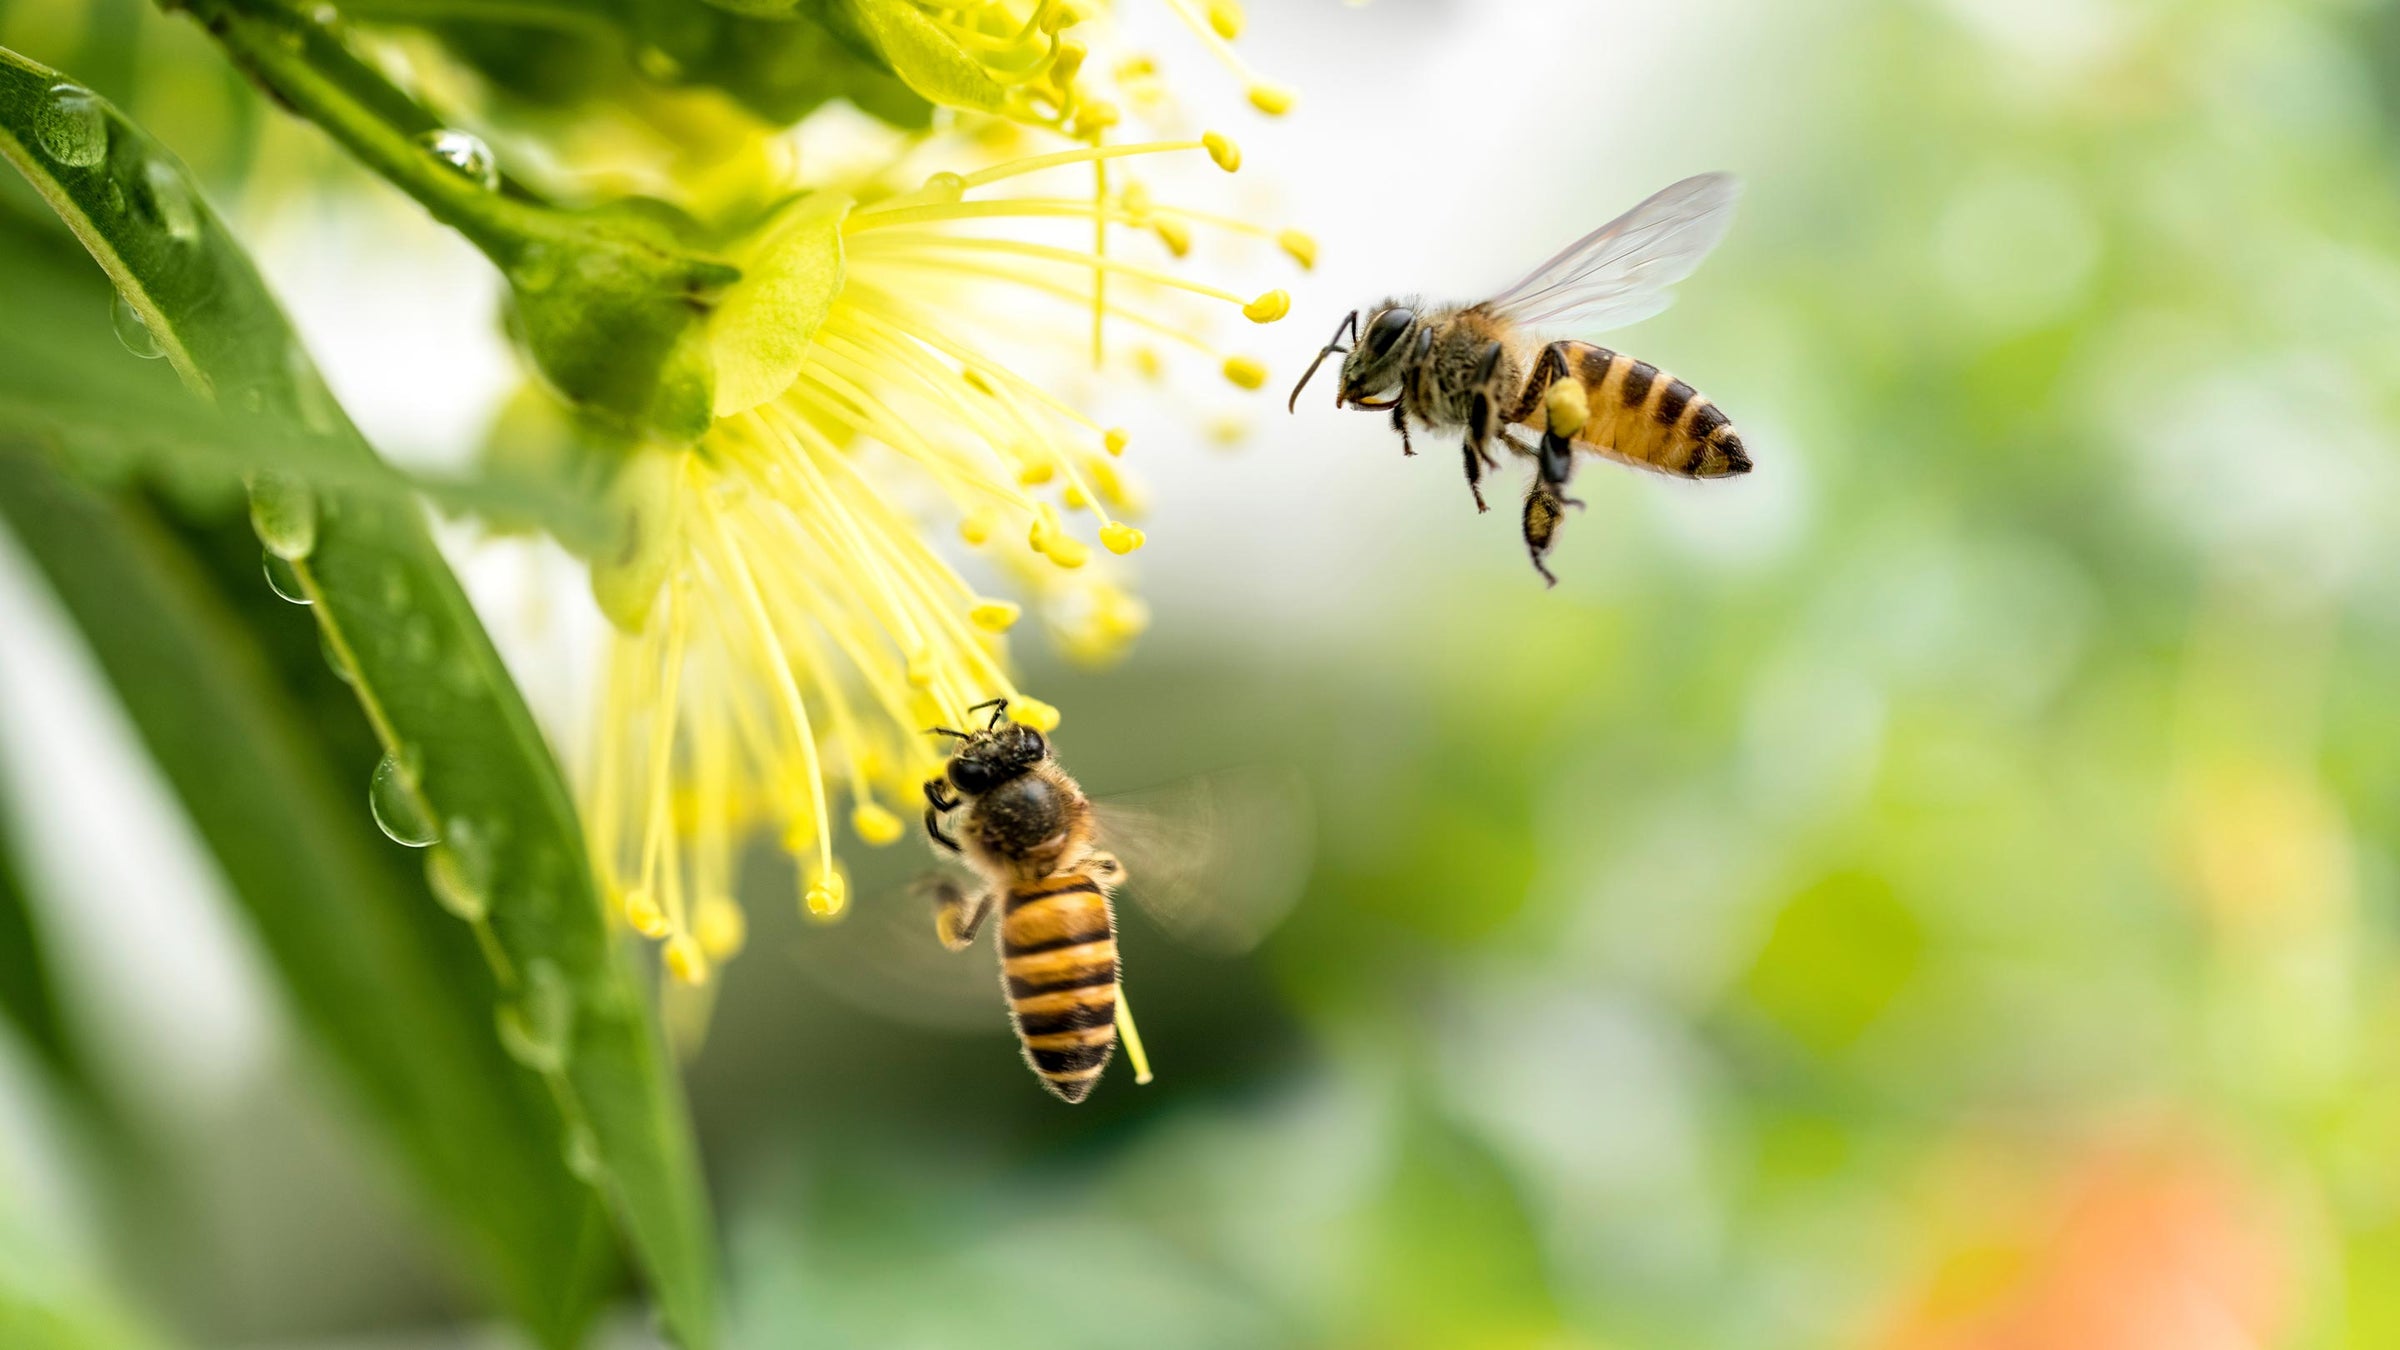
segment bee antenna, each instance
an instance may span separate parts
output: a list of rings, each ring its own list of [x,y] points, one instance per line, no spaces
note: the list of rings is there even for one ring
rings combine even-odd
[[[1326,357],[1337,352],[1345,352],[1349,349],[1340,345],[1345,328],[1354,344],[1357,340],[1357,325],[1359,314],[1354,308],[1337,327],[1333,335],[1311,363],[1294,389],[1287,404],[1287,413],[1296,412],[1297,399],[1322,364]]]
[[[935,726],[927,729],[925,734],[942,735],[964,740],[971,739],[970,734],[946,727]]]
[[[1005,716],[1009,700],[1004,696],[974,705],[967,709],[969,715],[990,707],[993,711],[986,729],[996,729]]]

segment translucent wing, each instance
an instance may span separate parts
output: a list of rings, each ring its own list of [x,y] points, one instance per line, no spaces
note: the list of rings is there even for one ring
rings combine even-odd
[[[1594,332],[1622,326],[1656,314],[1671,303],[1670,287],[1689,276],[1724,237],[1741,190],[1739,180],[1730,174],[1714,173],[1689,178],[1670,186],[1572,244],[1484,305],[1514,322]]]
[[[1127,875],[1122,891],[1176,937],[1200,950],[1230,955],[1254,948],[1293,907],[1305,886],[1313,852],[1314,825],[1307,794],[1296,773],[1254,767],[1211,774],[1143,792],[1111,795],[1094,801],[1102,845],[1124,862]]]
[[[985,1031],[1004,1035],[1008,1024],[1004,1000],[995,975],[992,932],[998,916],[989,917],[973,948],[956,952],[945,950],[936,936],[929,876],[916,884],[864,896],[840,922],[812,928],[791,950],[807,982],[844,1002],[895,1022],[940,1031]],[[945,872],[941,875],[962,887],[979,887],[982,883],[962,872]]]

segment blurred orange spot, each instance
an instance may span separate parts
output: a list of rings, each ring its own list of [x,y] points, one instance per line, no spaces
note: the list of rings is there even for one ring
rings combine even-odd
[[[2288,1262],[2276,1228],[2263,1221],[2261,1199],[2219,1162],[2196,1148],[2169,1144],[2104,1152],[2064,1186],[2047,1222],[2013,1236],[1957,1244],[1875,1344],[1886,1350],[2220,1350],[2281,1344],[2288,1324]]]

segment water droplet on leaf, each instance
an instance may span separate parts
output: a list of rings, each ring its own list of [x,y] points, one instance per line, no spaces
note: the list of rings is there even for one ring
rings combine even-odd
[[[137,200],[142,206],[143,214],[175,241],[189,244],[199,235],[199,215],[192,189],[182,170],[177,165],[162,159],[152,159],[143,165],[141,191]]]
[[[142,359],[156,359],[164,356],[164,349],[142,315],[120,292],[115,298],[112,307],[112,322],[117,336],[126,349]]]
[[[589,1185],[599,1186],[606,1176],[596,1135],[588,1125],[578,1122],[570,1128],[567,1136],[564,1155],[566,1165],[572,1174]]]
[[[393,841],[412,848],[428,847],[440,838],[440,831],[418,788],[414,771],[395,754],[386,754],[378,764],[371,779],[369,799],[372,814],[377,824]]]
[[[87,168],[100,164],[106,157],[109,135],[107,112],[98,96],[81,86],[63,83],[53,86],[35,118],[35,138],[47,155],[64,166]]]
[[[346,684],[355,684],[357,676],[355,669],[333,642],[329,633],[320,631],[320,649],[326,663],[335,675]]]
[[[424,133],[418,139],[435,157],[485,189],[497,188],[499,180],[496,158],[488,145],[481,138],[470,133],[453,129],[443,129]]]
[[[250,487],[250,514],[255,534],[270,553],[291,561],[304,560],[313,550],[317,537],[316,495],[304,481],[280,473],[262,472],[254,475]]]
[[[496,1014],[497,1033],[506,1053],[526,1067],[542,1073],[562,1072],[567,1062],[574,1014],[572,992],[555,963],[538,957],[526,967],[524,992],[517,1000],[501,1005]]]
[[[294,604],[307,605],[312,603],[299,581],[291,562],[269,551],[263,555],[265,576],[272,590],[281,598]]]
[[[469,922],[480,921],[489,914],[492,867],[491,847],[480,829],[464,818],[451,819],[440,843],[428,857],[426,873],[429,888],[446,911]]]

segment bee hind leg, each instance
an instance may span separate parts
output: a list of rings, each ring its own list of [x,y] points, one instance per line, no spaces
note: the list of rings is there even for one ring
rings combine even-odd
[[[1401,400],[1395,397],[1392,406],[1392,422],[1402,441],[1404,456],[1414,457],[1415,453],[1411,441],[1406,410]]]
[[[1557,529],[1562,522],[1566,506],[1582,507],[1582,502],[1562,496],[1546,477],[1536,481],[1528,492],[1523,519],[1523,535],[1532,564],[1548,586],[1555,587],[1557,579],[1547,566],[1545,559],[1555,542]]]
[[[993,907],[993,893],[987,889],[971,896],[953,881],[943,877],[932,884],[936,935],[945,948],[952,951],[963,950],[972,943]]]

